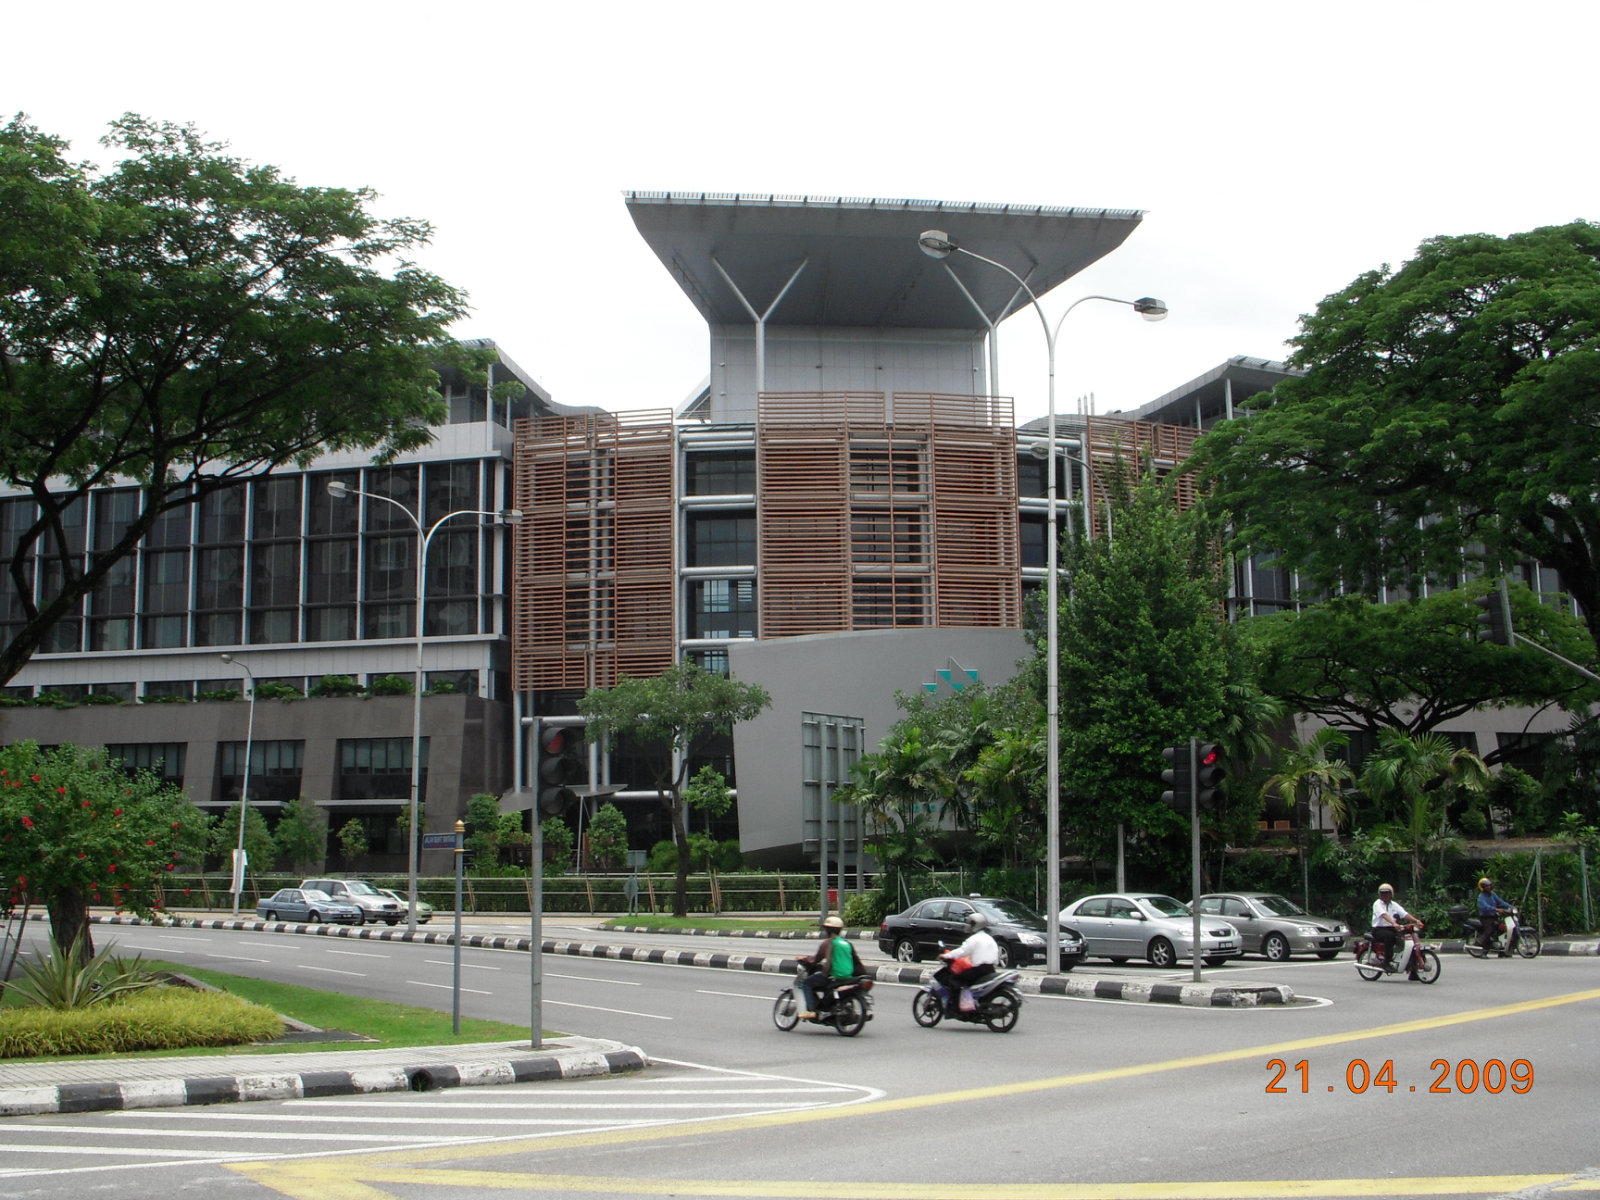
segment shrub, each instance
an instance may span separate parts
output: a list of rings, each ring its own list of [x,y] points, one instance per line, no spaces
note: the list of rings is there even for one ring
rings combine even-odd
[[[333,697],[358,695],[362,690],[361,685],[352,675],[330,674],[321,677],[309,690],[308,695],[315,697]]]
[[[130,960],[112,954],[114,943],[109,943],[91,957],[85,957],[85,943],[81,937],[65,952],[51,932],[50,951],[19,963],[23,981],[11,985],[10,989],[24,1005],[55,1010],[74,1010],[105,1003],[124,994],[154,986],[155,977],[143,969],[141,957],[136,956]]]
[[[195,697],[197,701],[235,701],[242,698],[242,693],[236,689],[224,689],[220,690],[198,690]]]
[[[413,678],[403,675],[389,674],[370,679],[368,690],[372,696],[412,695],[414,688]]]
[[[272,1039],[282,1034],[283,1020],[270,1010],[222,992],[200,992],[189,988],[160,986],[86,1009],[9,1008],[0,1011],[0,1058],[36,1057],[241,1044]]]
[[[559,817],[550,817],[541,823],[542,853],[544,862],[550,864],[570,864],[574,845],[574,835],[570,827]]]
[[[454,683],[449,680],[442,679],[436,681],[428,686],[425,691],[424,695],[442,695],[455,694],[457,689]],[[408,695],[410,690],[408,685]]]
[[[258,697],[264,699],[295,700],[302,698],[301,690],[290,684],[273,681],[267,681],[259,684],[255,690]]]
[[[865,928],[879,925],[888,912],[888,898],[880,892],[847,896],[841,915],[846,927]]]
[[[654,844],[649,853],[647,861],[647,870],[652,873],[676,872],[678,859],[676,843],[671,840],[663,840]]]

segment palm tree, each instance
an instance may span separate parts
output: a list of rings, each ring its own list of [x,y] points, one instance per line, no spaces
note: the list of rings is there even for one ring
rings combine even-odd
[[[1449,793],[1455,789],[1481,795],[1491,780],[1489,769],[1476,752],[1456,746],[1438,733],[1412,734],[1405,730],[1390,728],[1380,731],[1377,749],[1367,762],[1360,777],[1361,788],[1382,807],[1386,805],[1396,827],[1409,844],[1412,855],[1412,881],[1414,893],[1420,886],[1422,852],[1432,843],[1442,840],[1446,832],[1445,817]]]
[[[1282,753],[1276,774],[1265,781],[1261,794],[1263,798],[1274,791],[1298,812],[1303,804],[1309,814],[1312,805],[1319,803],[1328,808],[1335,833],[1349,814],[1342,789],[1355,778],[1348,765],[1340,759],[1329,757],[1330,752],[1344,748],[1348,743],[1348,733],[1332,727],[1323,727],[1304,742],[1298,742]]]
[[[1344,731],[1324,726],[1304,742],[1297,742],[1280,757],[1278,772],[1264,782],[1261,793],[1263,799],[1273,790],[1293,806],[1298,818],[1303,804],[1308,820],[1300,820],[1303,904],[1310,909],[1308,851],[1309,834],[1307,823],[1314,803],[1322,802],[1329,810],[1335,837],[1339,826],[1348,814],[1342,787],[1353,779],[1353,773],[1344,761],[1329,758],[1330,751],[1341,749],[1348,744],[1348,736]]]

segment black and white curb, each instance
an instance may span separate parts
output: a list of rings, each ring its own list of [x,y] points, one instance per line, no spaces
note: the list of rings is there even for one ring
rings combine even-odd
[[[261,1100],[282,1100],[397,1091],[428,1091],[445,1088],[538,1082],[632,1072],[648,1067],[648,1056],[635,1047],[607,1051],[583,1051],[507,1060],[418,1066],[312,1070],[294,1073],[277,1073],[11,1088],[0,1088],[0,1116],[8,1116],[185,1106]]]

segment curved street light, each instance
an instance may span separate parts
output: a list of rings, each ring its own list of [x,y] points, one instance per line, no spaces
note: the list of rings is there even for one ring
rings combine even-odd
[[[417,931],[420,780],[421,704],[423,686],[425,571],[427,554],[434,533],[453,518],[470,515],[497,518],[509,525],[517,525],[524,517],[518,509],[489,510],[475,509],[452,511],[425,528],[422,517],[423,498],[419,495],[417,512],[413,511],[391,497],[352,487],[336,478],[327,482],[327,493],[338,500],[354,495],[388,502],[405,514],[415,528],[419,540],[416,574],[415,663],[414,674],[408,838],[408,931],[413,937]]]
[[[244,879],[244,845],[253,734],[253,721],[256,696],[256,681],[250,666],[230,653],[225,652],[220,655],[221,662],[239,667],[249,679],[250,690],[242,787],[241,791],[236,858],[236,885],[233,891],[232,916],[238,918]]]
[[[1024,290],[1042,325],[1047,341],[1049,380],[1047,430],[1049,465],[1047,472],[1047,662],[1046,666],[1047,768],[1047,841],[1049,860],[1047,875],[1047,973],[1060,973],[1059,773],[1059,639],[1056,456],[1056,354],[1058,333],[1066,317],[1081,303],[1097,300],[1126,305],[1149,321],[1163,320],[1169,312],[1165,303],[1150,296],[1131,301],[1099,294],[1088,295],[1071,302],[1052,327],[1031,285],[1007,265],[961,246],[940,230],[925,230],[918,238],[918,246],[930,257],[941,261],[959,253],[1005,272]]]

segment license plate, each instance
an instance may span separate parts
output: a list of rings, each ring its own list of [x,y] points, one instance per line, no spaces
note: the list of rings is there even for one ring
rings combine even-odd
[[[1217,943],[1215,948],[1221,950],[1232,950],[1236,948],[1236,943],[1231,940],[1222,940]]]

